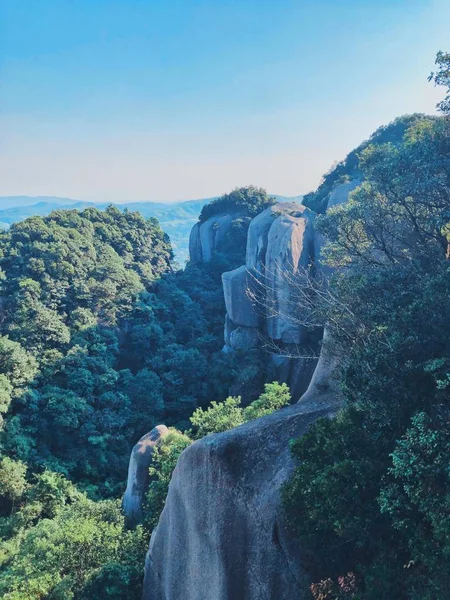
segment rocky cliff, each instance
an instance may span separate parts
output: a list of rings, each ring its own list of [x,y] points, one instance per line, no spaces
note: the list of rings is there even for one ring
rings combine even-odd
[[[234,214],[219,214],[211,217],[202,223],[196,223],[191,230],[189,241],[189,254],[191,263],[196,264],[209,261],[215,251],[219,249],[231,227],[234,219],[238,217],[238,213]]]
[[[285,482],[293,468],[288,441],[303,434],[318,417],[332,414],[339,407],[338,398],[329,397],[326,403],[300,403],[226,432],[208,436],[194,443],[183,452],[173,474],[166,503],[157,528],[153,531],[145,567],[144,600],[289,600],[306,598],[307,577],[301,549],[290,536],[284,524],[279,497],[280,486]]]
[[[298,307],[293,297],[291,283],[307,271],[311,275],[316,261],[316,244],[314,228],[315,213],[302,205],[295,203],[277,203],[265,210],[253,219],[248,230],[245,265],[222,275],[226,310],[224,338],[226,353],[238,350],[246,351],[253,347],[260,345],[267,349],[269,361],[275,366],[277,378],[288,383],[294,396],[298,398],[306,390],[315,366],[315,359],[300,357],[303,353],[312,356],[317,350],[320,332],[313,333],[299,324]]]
[[[338,361],[325,333],[318,364],[308,366],[298,358],[296,368],[284,374],[301,380],[301,387],[305,392],[296,404],[223,433],[207,436],[188,447],[181,455],[172,477],[164,510],[152,535],[145,568],[144,600],[301,600],[308,597],[307,585],[308,577],[301,546],[292,539],[284,523],[280,502],[280,489],[293,469],[288,441],[303,434],[318,417],[334,415],[342,401],[336,375]],[[253,219],[248,234],[246,264],[223,275],[227,314],[225,320],[225,350],[249,348],[268,338],[275,344],[298,345],[311,343],[310,334],[294,317],[285,272],[294,276],[303,269],[315,272],[322,242],[314,230],[314,212],[296,203],[272,206]],[[264,312],[251,289],[262,282],[269,306],[275,304],[277,311]]]

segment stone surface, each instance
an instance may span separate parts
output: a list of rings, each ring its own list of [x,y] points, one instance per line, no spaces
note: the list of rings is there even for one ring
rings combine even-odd
[[[258,309],[254,301],[247,295],[247,290],[253,288],[253,278],[244,265],[235,270],[226,272],[222,274],[223,289],[227,313],[232,322],[237,326],[252,327],[257,327],[259,323],[259,318]]]
[[[318,417],[332,414],[337,408],[337,404],[318,405],[313,402],[297,404],[224,433],[207,436],[188,447],[181,455],[171,481],[167,500],[158,525],[152,534],[146,561],[143,600],[294,600],[305,600],[310,597],[306,573],[302,566],[302,553],[300,545],[291,539],[284,525],[280,503],[280,487],[292,472],[293,464],[289,448],[289,440],[302,435]]]
[[[168,433],[167,427],[163,425],[158,425],[142,437],[133,448],[130,457],[128,472],[127,487],[123,499],[122,505],[128,526],[132,527],[142,521],[142,508],[145,495],[148,489],[149,479],[149,468],[151,461],[154,448],[160,441],[162,437]]]
[[[189,244],[189,259],[192,264],[197,264],[202,262],[202,254],[200,238],[200,223],[196,223],[192,228],[190,233]]]
[[[355,179],[349,182],[341,184],[335,187],[331,193],[328,202],[327,206],[327,210],[335,206],[345,203],[348,199],[349,193],[361,184],[361,180]]]
[[[232,322],[228,314],[229,313],[226,313],[225,318],[224,335],[224,339],[225,345],[230,346],[231,344],[230,339],[231,333],[235,330],[237,326]]]
[[[343,401],[343,395],[339,385],[339,369],[342,362],[333,350],[333,345],[328,326],[325,328],[323,336],[322,346],[318,362],[311,379],[308,388],[300,399],[300,402],[308,403],[312,400],[325,403]]]
[[[251,221],[247,235],[246,258],[246,265],[249,270],[253,270],[256,273],[262,273],[264,267],[267,248],[269,231],[275,219],[283,214],[289,214],[293,216],[300,216],[302,212],[303,208],[300,204],[293,202],[289,203],[277,203],[264,210]]]
[[[289,386],[292,398],[296,401],[306,392],[318,362],[318,358],[307,358],[292,356],[286,356],[271,354],[271,360],[273,367],[273,378],[282,383],[286,383]],[[296,352],[294,347],[291,352]]]
[[[211,217],[203,223],[198,223],[194,225],[190,233],[189,246],[190,261],[194,264],[208,261],[212,258],[213,252],[219,248],[221,243],[223,243],[234,219],[239,215],[237,214],[220,214]]]
[[[242,327],[238,327],[232,331],[230,335],[230,346],[235,350],[250,350],[257,347],[259,343],[260,339],[258,332],[255,328]]]
[[[299,216],[282,215],[273,222],[269,232],[265,275],[267,304],[270,312],[267,322],[267,332],[270,338],[288,343],[301,344],[303,340],[304,331],[296,322],[297,303],[292,301],[289,281],[297,277],[312,264],[314,256],[314,229],[313,224],[315,213],[302,205]]]

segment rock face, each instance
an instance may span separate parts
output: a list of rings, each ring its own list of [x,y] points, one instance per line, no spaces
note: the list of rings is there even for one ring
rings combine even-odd
[[[320,327],[316,332],[302,325],[303,318],[300,297],[310,278],[321,279],[330,275],[331,270],[322,262],[324,241],[314,227],[315,213],[305,206],[295,203],[276,203],[259,214],[251,221],[247,235],[246,264],[222,275],[224,294],[227,313],[225,319],[224,337],[225,343],[224,352],[232,352],[238,350],[246,351],[257,344],[256,339],[264,340],[265,346],[275,352],[271,360],[276,368],[275,374],[278,379],[288,383],[294,398],[298,398],[306,391],[318,360],[306,357],[318,353],[321,334]],[[328,208],[347,202],[349,193],[359,185],[360,181],[356,179],[339,185],[331,192],[328,202]]]
[[[278,203],[269,207],[252,220],[247,234],[246,264],[233,271],[224,273],[222,277],[225,301],[227,311],[224,334],[226,352],[249,349],[256,346],[259,340],[266,338],[267,346],[275,348],[281,344],[286,350],[284,358],[273,357],[277,377],[282,381],[286,381],[297,398],[305,391],[315,366],[315,362],[292,359],[288,354],[298,352],[298,346],[313,343],[308,332],[297,323],[297,304],[292,297],[292,289],[288,282],[294,280],[303,272],[312,269],[314,264],[316,243],[314,229],[315,212],[297,203]],[[295,350],[289,350],[289,346],[296,346]]]
[[[334,402],[343,401],[342,393],[339,386],[339,367],[342,362],[333,350],[333,346],[328,327],[325,327],[323,337],[321,350],[318,362],[311,379],[308,388],[302,396],[300,402],[308,403],[310,401],[326,404],[331,401]]]
[[[307,589],[307,576],[303,565],[301,548],[291,538],[284,524],[280,503],[280,488],[293,469],[288,440],[302,435],[318,417],[332,414],[339,405],[330,398],[327,403],[302,402],[224,433],[207,436],[188,447],[181,455],[171,480],[166,504],[157,527],[153,532],[146,561],[143,600],[295,600],[309,599],[310,593]]]
[[[189,247],[190,261],[194,264],[210,261],[213,253],[225,239],[226,235],[230,229],[232,221],[239,215],[223,214],[211,217],[204,222],[195,224],[191,231],[189,242]]]
[[[335,187],[331,193],[327,205],[327,210],[337,205],[347,202],[349,194],[352,191],[361,184],[361,181],[357,179],[354,179],[346,183],[341,184]]]
[[[314,213],[302,206],[303,210],[300,216],[282,215],[274,221],[269,231],[266,258],[265,278],[267,290],[267,303],[274,314],[267,319],[267,332],[270,339],[296,344],[301,344],[305,335],[303,329],[296,324],[295,312],[298,308],[291,298],[292,292],[289,282],[302,270],[307,270],[314,262],[314,231],[313,227]]]
[[[255,303],[251,300],[247,291],[251,290],[253,286],[253,279],[251,274],[248,270],[245,265],[234,270],[223,273],[222,278],[223,289],[227,314],[230,321],[236,326],[253,327],[257,327],[259,323],[258,311]]]
[[[158,425],[139,440],[132,450],[129,463],[127,485],[122,504],[128,526],[132,527],[141,522],[143,517],[142,510],[143,502],[148,488],[149,480],[149,468],[151,461],[154,448],[158,445],[163,436],[170,432],[165,425]]]
[[[288,380],[293,396],[301,399],[297,404],[223,433],[208,436],[192,444],[181,455],[172,477],[165,506],[158,525],[153,531],[146,559],[143,600],[305,600],[310,597],[308,577],[301,545],[292,539],[284,522],[280,498],[281,486],[289,477],[294,467],[289,448],[289,441],[304,434],[310,425],[323,416],[333,416],[343,402],[337,379],[339,361],[333,353],[326,326],[319,360],[304,358],[294,359],[278,354],[271,355],[281,379]],[[323,240],[313,231],[314,213],[301,205],[273,205],[254,219],[249,227],[245,265],[223,276],[227,313],[225,320],[225,352],[250,348],[262,334],[289,349],[289,345],[313,342],[301,327],[293,328],[285,271],[291,278],[304,268],[314,277],[326,272],[320,263]],[[265,302],[288,311],[287,317],[258,311],[252,294],[247,293],[248,287],[261,281]],[[358,183],[352,182],[334,190],[333,205],[343,202]],[[318,344],[323,331],[318,331]]]

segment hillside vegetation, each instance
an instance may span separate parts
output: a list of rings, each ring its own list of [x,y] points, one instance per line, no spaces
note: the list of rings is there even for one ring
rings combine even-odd
[[[449,265],[450,221],[450,118],[445,116],[438,119],[411,118],[402,139],[368,146],[359,154],[358,167],[365,180],[346,204],[334,208],[321,218],[319,228],[328,240],[328,263],[341,268],[333,277],[327,303],[322,308],[330,323],[338,324],[332,328],[335,349],[342,358],[342,383],[347,405],[334,420],[321,420],[291,447],[299,466],[283,494],[289,522],[310,554],[311,568],[317,582],[310,589],[315,600],[355,599],[362,600],[442,600],[447,597],[450,584],[449,556],[450,448],[450,347],[447,328],[450,321],[450,269]],[[450,87],[450,55],[441,55],[440,80]]]

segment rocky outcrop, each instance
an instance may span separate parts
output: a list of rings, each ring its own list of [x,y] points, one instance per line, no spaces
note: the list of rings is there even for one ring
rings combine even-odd
[[[271,359],[277,379],[288,383],[295,399],[306,391],[318,360],[307,358],[318,354],[322,328],[311,328],[301,302],[302,291],[312,278],[317,281],[329,276],[332,270],[323,263],[324,240],[314,227],[315,213],[305,206],[295,203],[276,203],[257,215],[251,222],[247,233],[246,263],[237,269],[223,274],[222,279],[227,312],[224,331],[225,352],[255,348],[257,339],[262,340],[266,350],[275,353]],[[360,183],[357,179],[336,186],[331,193],[328,202],[329,208],[345,202],[350,194]]]
[[[128,473],[127,485],[122,504],[128,527],[133,527],[141,521],[143,517],[142,508],[149,482],[149,468],[155,446],[159,444],[161,440],[169,431],[165,425],[158,425],[142,437],[133,448],[130,457]]]
[[[292,358],[289,354],[290,347],[315,344],[319,348],[323,330],[318,326],[315,339],[296,322],[289,282],[304,270],[313,278],[328,273],[320,261],[324,241],[314,231],[314,213],[301,205],[273,205],[253,219],[248,232],[246,265],[223,275],[224,291],[227,309],[225,321],[225,352],[252,348],[263,335],[289,352],[272,354],[271,360],[278,371],[279,379],[289,382],[293,396],[301,399],[297,404],[223,433],[208,436],[190,445],[181,455],[171,480],[167,500],[158,525],[152,534],[145,567],[144,600],[306,600],[310,595],[305,557],[297,540],[293,540],[284,521],[280,495],[282,485],[289,477],[294,467],[289,448],[289,441],[304,434],[310,425],[323,416],[333,416],[343,402],[337,376],[340,362],[334,354],[329,330],[325,327],[319,360],[310,357]],[[333,205],[340,203],[357,184],[334,189]],[[258,306],[258,285],[264,296]],[[260,305],[268,307],[268,313],[261,312]]]
[[[211,260],[214,251],[217,250],[224,241],[233,221],[239,215],[224,214],[220,214],[209,218],[205,222],[195,224],[191,231],[189,242],[189,248],[190,262],[196,264]]]
[[[343,397],[339,382],[339,369],[342,363],[342,359],[337,356],[331,337],[329,328],[325,327],[324,331],[320,356],[311,378],[308,388],[302,396],[300,402],[306,403],[313,401],[318,404],[326,404],[330,402],[336,402],[343,401]]]
[[[257,327],[259,323],[259,317],[257,307],[249,293],[253,287],[253,278],[245,265],[234,270],[223,273],[222,278],[223,290],[228,318],[235,326],[253,327]]]
[[[290,536],[284,522],[280,502],[280,488],[289,476],[293,468],[288,441],[302,435],[318,417],[332,414],[339,405],[330,397],[326,403],[302,402],[224,433],[207,436],[188,447],[181,455],[171,480],[167,500],[157,528],[153,531],[145,566],[144,600],[301,600],[310,596],[301,547]]]
[[[306,389],[317,361],[291,358],[299,350],[299,346],[317,343],[306,329],[299,325],[297,312],[298,304],[292,296],[292,287],[290,283],[303,273],[313,268],[315,257],[314,212],[297,203],[278,203],[269,207],[252,220],[247,234],[246,264],[232,271],[224,273],[222,277],[225,301],[227,311],[224,334],[226,352],[237,350],[247,350],[257,346],[258,342],[265,339],[265,347],[274,350],[281,344],[284,351],[282,356],[273,356],[277,379],[288,382],[297,399]]]
[[[303,209],[301,213],[296,216],[285,214],[277,218],[273,223],[269,231],[266,258],[265,276],[267,305],[271,313],[267,320],[267,334],[271,339],[293,344],[300,344],[304,341],[305,331],[297,322],[296,315],[298,308],[297,304],[292,298],[292,287],[289,283],[295,281],[295,276],[311,267],[314,261],[314,233],[313,222],[315,214],[305,207],[298,207]]]
[[[350,181],[339,185],[334,188],[329,197],[327,205],[327,210],[333,207],[347,202],[350,192],[352,191],[361,184],[361,180],[357,179],[354,179]]]

